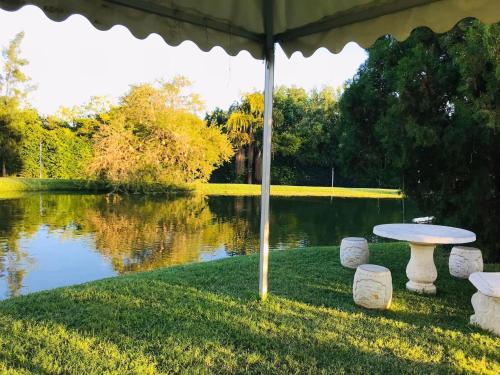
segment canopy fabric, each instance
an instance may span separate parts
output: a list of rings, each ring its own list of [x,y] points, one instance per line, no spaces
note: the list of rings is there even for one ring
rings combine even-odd
[[[272,2],[272,41],[280,44],[288,56],[297,51],[307,57],[322,46],[333,52],[338,52],[349,42],[353,41],[364,47],[370,47],[379,36],[390,34],[399,40],[405,39],[414,28],[425,25],[436,32],[446,32],[464,17],[474,17],[485,23],[492,23],[500,20],[500,0],[283,0],[64,0],[0,0],[0,9],[15,10],[30,4],[39,7],[52,20],[61,21],[73,14],[83,14],[97,29],[106,30],[116,25],[125,25],[135,37],[142,39],[153,33],[159,34],[170,45],[177,45],[187,40],[192,41],[205,52],[218,45],[231,55],[235,55],[245,49],[254,57],[260,59],[265,57],[266,32],[265,19],[266,3]]]

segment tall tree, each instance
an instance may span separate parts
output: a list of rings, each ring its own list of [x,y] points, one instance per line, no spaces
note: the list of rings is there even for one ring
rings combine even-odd
[[[237,150],[236,155],[236,163],[237,175],[241,175],[245,160],[247,164],[247,183],[252,184],[255,178],[255,172],[254,167],[256,158],[260,161],[260,152],[256,135],[263,127],[264,99],[263,94],[259,92],[252,92],[244,95],[243,99],[240,105],[230,114],[226,124],[227,133]]]
[[[135,189],[154,183],[159,183],[163,185],[178,184],[207,180],[214,169],[232,156],[233,152],[230,142],[217,126],[209,127],[194,113],[201,104],[197,95],[186,93],[189,82],[181,77],[168,82],[158,82],[154,84],[145,84],[134,86],[121,100],[121,104],[111,110],[107,121],[100,127],[98,132],[94,137],[94,156],[89,166],[89,172],[91,176],[119,184],[128,185]]]
[[[29,86],[30,78],[23,72],[23,68],[28,64],[28,61],[20,56],[21,52],[20,47],[25,34],[22,32],[16,35],[16,36],[2,52],[2,56],[4,61],[0,75],[0,151],[1,175],[6,176],[9,172],[14,170],[13,166],[18,158],[18,148],[21,137],[20,131],[21,131],[23,113],[20,108],[20,104],[24,101],[28,93],[33,87]]]
[[[3,72],[0,73],[0,96],[8,98],[14,98],[20,101],[24,99],[29,92],[34,88],[29,85],[30,77],[25,74],[24,69],[29,63],[29,61],[21,57],[21,44],[25,36],[24,32],[20,32],[12,39],[7,47],[3,49],[2,56],[4,61],[3,68]]]
[[[399,42],[389,36],[379,40],[369,51],[369,58],[349,85],[341,101],[342,121],[341,125],[342,165],[345,170],[351,170],[354,181],[373,184],[380,180],[384,186],[401,186],[410,197],[414,198],[423,210],[437,217],[441,223],[461,226],[473,229],[478,235],[478,241],[490,258],[500,258],[500,236],[497,228],[500,218],[500,118],[498,109],[500,101],[500,24],[484,25],[475,20],[468,19],[461,22],[447,34],[435,34],[426,28],[416,29],[406,41]]]

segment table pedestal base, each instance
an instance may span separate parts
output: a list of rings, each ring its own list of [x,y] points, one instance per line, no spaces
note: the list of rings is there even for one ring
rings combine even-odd
[[[436,287],[433,283],[429,283],[423,284],[425,283],[419,283],[411,281],[407,281],[406,286],[407,290],[423,294],[436,294]]]
[[[436,286],[433,284],[437,277],[437,270],[434,263],[433,254],[435,245],[410,243],[411,251],[411,257],[406,269],[406,273],[409,280],[406,285],[407,289],[418,293],[429,294],[436,294]]]

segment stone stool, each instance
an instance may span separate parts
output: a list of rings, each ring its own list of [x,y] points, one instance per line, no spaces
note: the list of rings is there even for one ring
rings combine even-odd
[[[470,323],[479,325],[482,328],[491,331],[497,335],[500,335],[500,272],[476,272],[470,275],[469,280],[478,290],[472,297],[471,301],[475,314],[470,317]]]
[[[355,269],[362,264],[368,263],[369,259],[369,253],[367,240],[365,238],[355,237],[350,237],[342,239],[340,249],[340,260],[342,265],[346,267]]]
[[[392,299],[392,279],[390,270],[382,266],[370,264],[363,264],[358,267],[354,276],[353,289],[353,299],[356,304],[371,309],[386,309],[390,306]]]
[[[481,250],[473,247],[461,246],[454,246],[451,251],[449,259],[449,271],[451,275],[460,278],[467,279],[472,273],[477,272],[483,272],[483,260]]]

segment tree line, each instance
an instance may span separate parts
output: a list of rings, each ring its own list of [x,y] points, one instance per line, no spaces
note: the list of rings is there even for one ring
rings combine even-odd
[[[388,36],[381,38],[368,50],[368,58],[341,90],[326,88],[309,92],[299,87],[278,87],[274,94],[272,154],[272,184],[329,185],[333,176],[335,185],[400,188],[424,209],[450,223],[480,229],[486,237],[494,237],[497,230],[484,222],[497,223],[500,216],[500,110],[500,24],[484,25],[474,19],[465,19],[445,34],[436,34],[426,28],[417,29],[403,42]],[[40,176],[40,146],[43,160],[41,174],[45,177],[85,177],[133,185],[144,183],[172,184],[199,181],[256,183],[260,181],[263,116],[263,92],[248,93],[227,109],[218,108],[201,118],[202,105],[199,96],[188,93],[189,81],[181,76],[172,80],[133,86],[115,106],[95,97],[87,106],[62,110],[54,116],[42,117],[26,104],[27,93],[33,89],[22,69],[28,62],[20,57],[21,33],[3,50],[4,64],[0,82],[0,154],[2,175]]]
[[[325,88],[308,92],[300,87],[279,87],[275,90],[273,111],[272,180],[274,184],[308,185],[330,185],[333,176],[335,185],[405,188],[415,194],[433,192],[439,176],[432,178],[437,164],[443,166],[441,185],[451,175],[479,170],[487,179],[496,155],[494,151],[498,126],[498,25],[485,26],[474,20],[464,20],[448,33],[437,35],[427,28],[416,29],[406,41],[400,42],[389,36],[380,39],[368,51],[368,59],[342,89]],[[114,181],[171,183],[200,181],[260,183],[262,155],[261,145],[264,107],[262,91],[247,93],[226,110],[218,108],[199,119],[203,106],[199,96],[188,92],[190,81],[184,77],[133,86],[121,97],[118,105],[112,105],[103,98],[93,97],[87,105],[71,108],[62,108],[55,115],[42,117],[25,101],[33,86],[22,70],[28,62],[20,56],[20,45],[24,35],[20,32],[3,52],[4,64],[0,80],[0,156],[3,175],[64,178],[89,177]],[[42,167],[40,171],[40,148],[42,156]]]
[[[0,159],[2,176],[12,175],[24,177],[68,178],[86,178],[108,182],[117,188],[138,190],[145,186],[170,187],[198,181],[207,181],[214,170],[233,155],[233,150],[228,138],[219,128],[207,126],[198,114],[202,107],[202,103],[198,95],[189,93],[190,81],[184,77],[175,77],[171,80],[134,85],[119,100],[118,104],[112,105],[104,98],[94,97],[87,104],[70,108],[61,108],[55,115],[41,116],[28,104],[28,94],[33,89],[28,76],[22,72],[29,61],[21,57],[21,43],[25,34],[19,33],[3,51],[4,64],[0,78]]]
[[[271,171],[273,184],[300,185],[330,185],[331,170],[335,165],[336,146],[335,133],[339,120],[338,101],[341,92],[330,87],[308,92],[304,88],[280,86],[275,90],[273,108],[272,165]],[[264,100],[262,92],[253,92],[244,95],[240,101],[235,103],[226,111],[218,108],[205,116],[208,125],[221,128],[228,136],[235,150],[235,156],[213,173],[212,182],[234,182],[259,183],[261,178],[262,144]],[[346,184],[345,178],[341,183]]]

